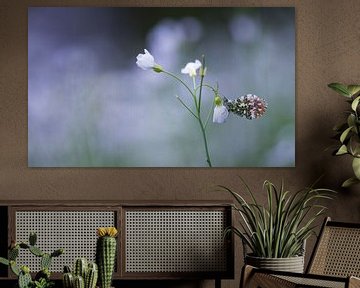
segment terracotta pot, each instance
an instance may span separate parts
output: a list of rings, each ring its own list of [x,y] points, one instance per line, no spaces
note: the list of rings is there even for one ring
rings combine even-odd
[[[273,270],[278,271],[282,271],[302,273],[304,272],[304,256],[298,256],[286,258],[269,258],[257,257],[249,255],[246,255],[245,259],[245,263],[252,266],[260,268]]]

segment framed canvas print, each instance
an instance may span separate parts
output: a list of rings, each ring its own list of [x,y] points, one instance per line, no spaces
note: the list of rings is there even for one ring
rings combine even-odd
[[[137,8],[123,7],[104,8],[100,7],[29,7],[28,12],[28,166],[33,167],[293,167],[295,163],[295,37],[294,8],[198,7],[194,8],[156,7]]]

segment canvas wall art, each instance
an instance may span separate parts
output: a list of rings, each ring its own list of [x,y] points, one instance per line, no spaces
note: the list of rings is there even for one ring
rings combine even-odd
[[[282,8],[198,7],[194,8],[156,7],[131,8],[127,7],[102,8],[98,7],[30,7],[28,13],[28,167],[295,167],[295,8]]]

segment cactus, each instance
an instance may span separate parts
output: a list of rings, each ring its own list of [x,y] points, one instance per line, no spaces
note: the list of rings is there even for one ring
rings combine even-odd
[[[44,253],[41,258],[41,262],[40,263],[41,269],[47,268],[48,269],[49,269],[51,264],[52,258],[50,254],[46,253]]]
[[[32,279],[30,274],[30,270],[27,266],[23,266],[22,268],[21,266],[21,270],[19,274],[18,283],[19,288],[28,288],[31,283],[32,283]]]
[[[58,249],[56,250],[51,253],[51,257],[57,257],[64,253],[64,249]]]
[[[109,227],[105,228],[97,228],[97,235],[100,237],[97,239],[96,254],[96,259],[99,271],[99,283],[100,288],[110,288],[111,286],[112,276],[114,269],[116,254],[116,239],[117,231],[115,227]]]
[[[85,285],[84,280],[82,276],[77,275],[77,276],[74,277],[73,287],[76,288],[85,288]]]
[[[8,252],[8,259],[0,257],[0,263],[9,266],[12,271],[18,278],[18,284],[19,288],[38,287],[36,288],[45,287],[50,287],[54,283],[50,281],[50,273],[49,268],[53,257],[59,256],[63,253],[63,249],[57,249],[51,254],[45,253],[39,248],[35,246],[37,237],[35,233],[30,233],[29,240],[29,244],[23,242],[17,243],[15,241],[11,241]],[[16,262],[20,249],[28,250],[29,252],[38,257],[41,257],[41,264],[40,262],[41,270],[35,275],[35,281],[32,280],[29,267],[25,266],[19,267]]]
[[[32,232],[31,232],[29,236],[29,243],[31,246],[35,246],[37,241],[37,237],[36,233]]]
[[[44,253],[37,247],[35,246],[30,245],[29,248],[28,248],[31,253],[36,256],[39,257],[43,256]]]
[[[63,279],[63,288],[76,288],[75,281],[79,287],[88,288],[95,288],[97,283],[98,275],[98,269],[96,263],[88,262],[86,258],[78,258],[74,263],[74,271],[72,274],[69,266],[64,266]],[[81,282],[80,277],[82,280]]]
[[[35,280],[40,281],[42,278],[45,279],[49,280],[51,274],[48,268],[45,268],[41,270],[35,275]]]
[[[73,277],[72,273],[64,273],[62,278],[63,286],[65,288],[73,288],[74,286],[74,275]]]
[[[19,276],[19,275],[21,271],[19,267],[17,266],[15,261],[14,260],[10,260],[9,264],[12,271],[15,275]]]
[[[19,254],[19,247],[17,244],[16,246],[8,251],[8,254],[9,260],[13,260],[15,261]]]
[[[85,288],[95,288],[96,286],[97,281],[98,277],[98,267],[96,263],[89,263],[87,273],[86,271],[85,284]]]
[[[88,266],[88,262],[86,258],[78,258],[75,262],[74,268],[74,272],[75,276],[80,276],[84,279],[85,279],[86,273]]]

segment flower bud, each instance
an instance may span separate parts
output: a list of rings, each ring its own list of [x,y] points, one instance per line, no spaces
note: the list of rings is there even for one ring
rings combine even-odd
[[[158,73],[164,72],[163,71],[163,69],[161,65],[156,64],[152,69],[154,69],[152,70]]]
[[[222,97],[216,96],[214,100],[215,105],[218,106],[222,105],[222,101],[223,102],[221,98]]]

